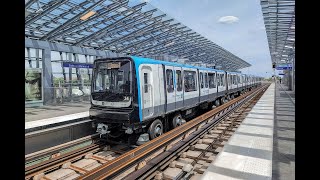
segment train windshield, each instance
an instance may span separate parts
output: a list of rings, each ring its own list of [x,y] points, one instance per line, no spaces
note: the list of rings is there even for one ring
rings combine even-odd
[[[93,100],[115,102],[126,101],[130,101],[131,92],[131,63],[128,59],[128,61],[120,61],[114,62],[116,61],[106,62],[97,62],[94,74],[93,89],[92,96]]]

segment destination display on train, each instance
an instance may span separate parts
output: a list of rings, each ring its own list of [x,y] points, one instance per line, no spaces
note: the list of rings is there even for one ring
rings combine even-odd
[[[110,62],[108,63],[107,64],[107,68],[110,69],[119,69],[121,65],[121,62]]]

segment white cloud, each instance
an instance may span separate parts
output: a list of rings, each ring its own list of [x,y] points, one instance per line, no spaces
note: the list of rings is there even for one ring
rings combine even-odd
[[[145,2],[149,3],[151,0],[140,0],[141,2]]]
[[[235,23],[239,21],[239,18],[234,16],[224,16],[220,18],[219,18],[218,22],[220,23],[229,24]]]

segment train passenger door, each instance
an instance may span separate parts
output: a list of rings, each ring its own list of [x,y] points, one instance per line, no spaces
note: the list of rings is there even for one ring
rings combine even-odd
[[[182,69],[181,67],[174,67],[175,71],[175,108],[178,109],[183,107],[183,99],[184,101],[183,94],[183,90]]]
[[[143,118],[149,117],[153,115],[154,113],[154,96],[153,77],[152,70],[150,66],[144,65],[141,67],[140,83],[142,87],[141,98],[142,96],[142,114]]]
[[[166,112],[169,112],[175,110],[175,96],[174,79],[174,67],[172,66],[165,66],[166,87],[167,97],[167,105]]]
[[[216,77],[216,72],[214,71],[212,72],[208,72],[208,76],[209,92],[209,99],[211,100],[215,100],[216,96],[217,96]]]
[[[209,88],[208,87],[208,79],[207,75],[208,76],[206,71],[199,70],[200,74],[199,82],[200,84],[200,102],[207,101],[208,99]]]

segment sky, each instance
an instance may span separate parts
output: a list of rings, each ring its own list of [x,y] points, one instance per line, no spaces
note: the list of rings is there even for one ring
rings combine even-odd
[[[252,65],[252,67],[241,69],[242,73],[247,73],[264,77],[270,77],[272,74],[272,69],[271,60],[265,28],[261,9],[260,0],[141,0],[149,3],[198,33],[234,54]]]

